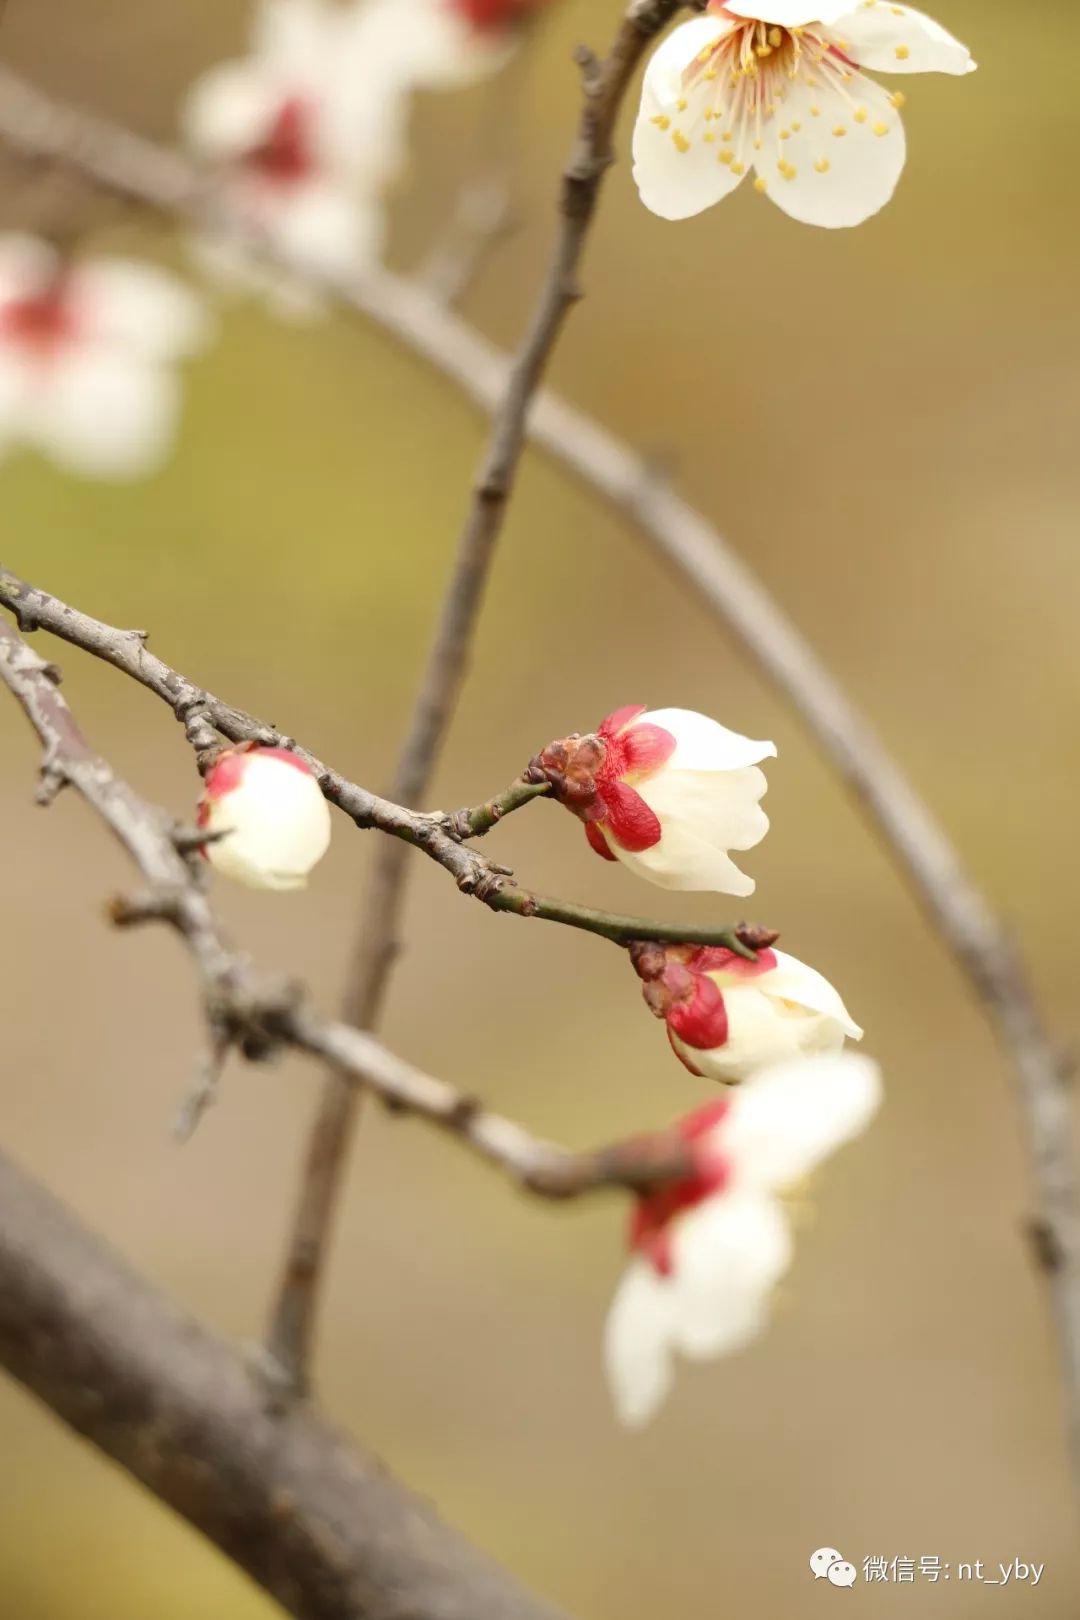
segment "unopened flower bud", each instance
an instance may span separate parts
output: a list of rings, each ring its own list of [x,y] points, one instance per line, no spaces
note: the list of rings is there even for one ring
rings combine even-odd
[[[583,821],[590,846],[604,858],[622,862],[650,882],[667,889],[712,890],[742,896],[751,894],[756,884],[731,861],[728,851],[752,849],[764,837],[770,823],[759,805],[767,784],[758,763],[776,752],[774,743],[753,741],[692,710],[670,709],[647,712],[641,705],[621,708],[607,717],[594,735],[573,734],[550,745],[529,764],[529,779],[549,781],[554,796]]]
[[[243,747],[222,753],[206,775],[204,793],[197,812],[197,826],[219,836],[204,846],[204,853],[216,870],[250,887],[281,890],[302,887],[329,845],[331,833],[330,811],[312,771],[299,757],[281,748]]]

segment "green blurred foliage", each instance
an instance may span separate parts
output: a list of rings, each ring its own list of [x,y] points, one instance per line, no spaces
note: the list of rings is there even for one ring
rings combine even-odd
[[[469,682],[434,798],[457,805],[499,787],[543,741],[631,700],[697,706],[780,746],[768,801],[774,831],[747,862],[760,882],[752,912],[838,982],[890,1079],[889,1105],[872,1133],[825,1176],[770,1335],[746,1355],[687,1372],[663,1417],[640,1438],[614,1428],[599,1370],[599,1329],[621,1257],[622,1210],[536,1208],[419,1126],[371,1116],[360,1143],[337,1247],[318,1372],[329,1407],[482,1544],[579,1614],[602,1620],[727,1610],[766,1620],[803,1612],[811,1550],[1046,1561],[1047,1575],[1015,1605],[973,1586],[916,1584],[894,1599],[906,1615],[1073,1614],[1080,1591],[1052,1333],[1020,1231],[1027,1200],[1023,1135],[1007,1074],[964,983],[788,706],[626,526],[542,459],[526,459]],[[1062,1038],[1075,1040],[1076,651],[1077,355],[1074,77],[1080,15],[1063,0],[1024,14],[1002,0],[953,0],[944,19],[980,57],[972,80],[908,80],[909,167],[893,205],[853,234],[807,231],[748,192],[682,227],[657,221],[638,206],[625,160],[613,174],[588,257],[587,289],[553,369],[566,393],[666,463],[751,561],[878,725],[1021,935]],[[296,329],[251,306],[222,310],[219,342],[191,368],[183,429],[172,462],[152,481],[129,487],[75,482],[27,456],[2,466],[6,563],[108,620],[149,626],[160,654],[234,701],[276,721],[367,784],[385,781],[444,579],[484,426],[448,385],[378,332],[344,319]],[[6,916],[3,970],[5,1142],[136,1262],[230,1335],[256,1337],[275,1272],[318,1078],[300,1063],[230,1074],[224,1102],[181,1155],[165,1139],[199,1036],[190,977],[171,939],[109,935],[100,902],[128,873],[82,805],[64,798],[44,818],[28,805],[34,750],[19,716],[0,706]],[[620,955],[597,941],[485,914],[418,861],[387,1039],[540,1130],[582,1145],[669,1118],[700,1094],[669,1056]],[[271,1609],[217,1554],[10,1388],[0,1392],[0,1612],[14,1620],[254,1619]],[[244,5],[9,0],[2,32],[8,61],[49,87],[167,137],[186,82],[243,40]],[[552,233],[551,198],[578,99],[569,48],[610,33],[614,0],[564,0],[534,47],[514,124],[520,228],[482,274],[466,308],[499,342],[515,340],[535,293]],[[343,826],[307,894],[219,896],[231,929],[332,1003],[341,987],[371,840]],[[183,811],[198,789],[181,733],[147,694],[60,648],[70,698],[96,744],[148,794]],[[493,848],[537,886],[617,908],[713,917],[716,901],[648,893],[590,856],[570,818],[539,804],[499,831]],[[395,200],[395,263],[419,262],[473,164],[483,92],[428,98],[416,111],[414,165]],[[4,163],[4,222],[43,222],[58,205],[83,209],[100,245],[186,262],[161,228]],[[841,1602],[861,1616],[886,1612],[893,1590],[857,1588]]]

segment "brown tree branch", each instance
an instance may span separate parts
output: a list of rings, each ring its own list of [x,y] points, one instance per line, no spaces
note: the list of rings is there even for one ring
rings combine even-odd
[[[50,801],[63,786],[72,786],[97,813],[128,853],[149,887],[140,895],[113,899],[110,909],[113,922],[123,928],[156,921],[169,924],[188,946],[197,967],[212,1036],[212,1062],[220,1059],[223,1047],[235,1045],[249,1058],[265,1058],[286,1045],[333,1064],[345,1084],[362,1083],[396,1111],[416,1115],[434,1123],[531,1192],[561,1200],[610,1186],[635,1191],[681,1174],[687,1166],[679,1146],[665,1136],[642,1138],[578,1155],[532,1135],[519,1125],[485,1109],[476,1099],[406,1063],[368,1033],[319,1014],[308,1005],[299,986],[267,978],[225,939],[195,872],[178,852],[166,813],[141,799],[88,744],[59,689],[59,672],[0,619],[0,677],[24,711],[43,747],[42,772]]]
[[[382,1465],[304,1403],[278,1413],[239,1353],[138,1275],[12,1162],[0,1155],[0,1363],[68,1426],[107,1455],[216,1544],[298,1620],[566,1620],[565,1614],[523,1588],[440,1520],[427,1503],[394,1480]]]
[[[562,181],[559,230],[553,258],[531,326],[509,371],[458,547],[454,566],[394,780],[393,797],[409,804],[426,794],[461,693],[488,577],[524,446],[527,414],[570,309],[580,295],[576,277],[604,173],[612,160],[612,133],[625,91],[646,46],[679,8],[682,0],[632,0],[604,64],[583,57],[584,103],[577,145]],[[345,1076],[331,1071],[327,1078],[306,1153],[296,1211],[267,1332],[267,1350],[287,1386],[302,1391],[308,1388],[320,1293],[325,1281],[329,1247],[361,1098]],[[363,918],[345,1008],[347,1019],[368,1030],[379,1021],[396,952],[406,875],[405,852],[388,843],[380,849],[362,914]]]
[[[539,393],[528,417],[531,442],[633,523],[736,635],[797,711],[861,804],[982,1004],[1010,1062],[1029,1141],[1041,1264],[1045,1265],[1058,1331],[1070,1444],[1075,1468],[1080,1469],[1080,1201],[1072,1149],[1072,1117],[1062,1056],[1046,1028],[1015,945],[941,827],[805,638],[715,527],[657,479],[649,463],[584,413],[551,393]],[[51,158],[78,169],[87,179],[153,209],[204,224],[214,216],[214,201],[198,172],[176,155],[93,116],[58,103],[0,70],[0,138],[32,158]],[[379,270],[346,285],[326,286],[347,308],[370,319],[444,375],[486,413],[502,399],[510,362],[502,350],[408,279]]]
[[[616,914],[541,895],[520,886],[508,871],[462,845],[462,840],[485,835],[507,815],[546,793],[546,786],[517,780],[501,793],[477,806],[452,812],[419,812],[374,794],[335,771],[290,736],[212,695],[149,651],[147,631],[121,629],[102,622],[22,580],[0,565],[0,606],[10,609],[25,632],[43,629],[121,670],[166,702],[183,725],[200,763],[206,766],[221,749],[222,739],[288,748],[309,765],[327,799],[362,829],[374,828],[394,836],[389,848],[399,853],[412,845],[451,873],[459,888],[495,912],[557,923],[590,932],[620,945],[645,938],[722,946],[752,957],[737,928],[657,922],[645,917]],[[204,835],[177,833],[174,843],[197,848],[206,841]]]

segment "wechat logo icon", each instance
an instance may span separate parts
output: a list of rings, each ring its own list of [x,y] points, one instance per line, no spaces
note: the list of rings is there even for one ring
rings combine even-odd
[[[834,1587],[852,1587],[858,1575],[854,1565],[844,1559],[840,1552],[833,1548],[823,1547],[815,1551],[809,1559],[809,1566],[815,1579],[827,1579]]]

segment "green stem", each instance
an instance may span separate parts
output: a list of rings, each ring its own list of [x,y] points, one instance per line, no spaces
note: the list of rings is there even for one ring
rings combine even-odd
[[[714,928],[658,922],[647,918],[608,913],[565,901],[544,897],[508,884],[485,899],[491,910],[551,921],[593,933],[621,945],[640,940],[725,947],[744,959],[756,961],[756,953],[742,942],[732,927]]]

